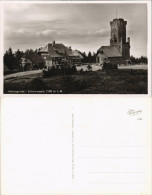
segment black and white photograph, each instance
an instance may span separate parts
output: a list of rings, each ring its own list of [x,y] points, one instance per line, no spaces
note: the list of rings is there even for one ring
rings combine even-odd
[[[1,0],[0,5],[0,124],[1,141],[0,159],[1,173],[0,190],[2,195],[152,195],[151,181],[152,155],[151,149],[152,143],[152,120],[152,100],[151,35],[151,4],[151,0],[144,1],[140,0],[135,1],[93,0],[84,1],[62,0],[26,0]]]
[[[106,3],[101,1],[97,2],[44,2],[32,2],[23,2],[3,3],[3,93],[6,94],[148,94],[148,81],[149,61],[149,44],[148,39],[149,35],[148,22],[150,21],[148,8],[149,4],[145,2],[121,2]]]

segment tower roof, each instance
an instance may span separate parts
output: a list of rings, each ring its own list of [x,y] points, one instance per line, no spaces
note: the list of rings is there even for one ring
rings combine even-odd
[[[116,22],[120,22],[121,24],[121,22],[127,24],[127,20],[126,22],[123,18],[114,18],[116,19],[112,19],[114,20],[109,23],[111,24]]]

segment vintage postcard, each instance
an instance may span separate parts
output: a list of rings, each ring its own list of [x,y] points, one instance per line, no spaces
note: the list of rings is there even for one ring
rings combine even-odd
[[[151,1],[145,1],[12,1],[1,1],[0,6],[0,51],[0,72],[0,92],[2,97],[0,101],[1,141],[1,195],[148,195],[152,194],[151,181],[151,159],[151,127],[152,104],[151,93]]]
[[[3,45],[1,66],[2,76],[2,94],[98,94],[149,95],[151,94],[151,1],[70,1],[42,1],[10,2],[4,1],[1,4],[1,32]]]
[[[101,98],[96,96],[88,98],[78,97],[73,98],[69,97],[63,98],[59,95],[58,97],[40,98],[32,98],[6,97],[2,99],[1,122],[2,131],[1,168],[1,195],[57,195],[146,195],[151,195],[151,112],[151,98]]]

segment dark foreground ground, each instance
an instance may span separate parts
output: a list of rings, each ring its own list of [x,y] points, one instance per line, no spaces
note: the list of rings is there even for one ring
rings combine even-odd
[[[5,79],[4,84],[4,93],[15,94],[17,93],[22,94],[59,94],[57,93],[64,94],[147,94],[148,92],[147,70],[129,69],[120,69],[115,71],[113,70],[106,72],[102,70],[98,71],[83,72],[81,73],[79,72],[74,75],[66,76],[54,76],[47,78],[43,78],[42,73],[37,74],[29,75],[13,78],[9,78]]]

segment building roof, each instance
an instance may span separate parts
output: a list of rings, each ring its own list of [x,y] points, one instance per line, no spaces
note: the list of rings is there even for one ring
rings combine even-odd
[[[74,50],[74,51],[60,43],[56,44],[54,41],[54,43],[50,44],[52,43],[47,44],[46,46],[39,50],[41,51],[38,52],[43,53],[50,53],[48,54],[52,57],[60,57],[69,56],[73,57],[76,56],[80,56],[81,54],[77,52]]]
[[[75,57],[75,58],[79,59],[83,59],[83,57],[81,53],[77,50],[72,50],[72,52]]]
[[[99,53],[103,52],[107,57],[122,57],[122,53],[121,55],[119,48],[118,50],[118,46],[101,46],[103,47],[99,48],[97,52]]]
[[[41,48],[39,51],[40,52],[44,53],[43,52],[45,53],[46,52],[48,52],[48,43],[46,46]]]

